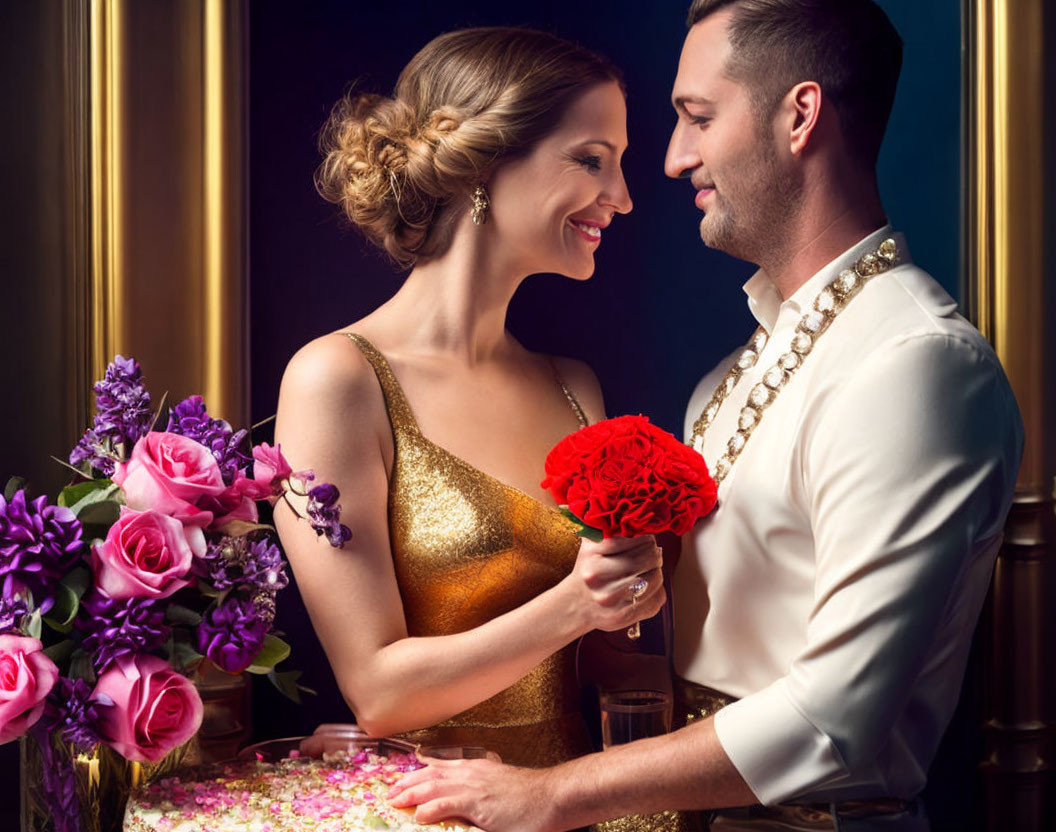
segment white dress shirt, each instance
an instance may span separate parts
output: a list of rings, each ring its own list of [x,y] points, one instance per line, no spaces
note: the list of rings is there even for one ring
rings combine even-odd
[[[712,468],[734,432],[749,391],[788,348],[797,323],[823,287],[888,236],[896,238],[901,263],[872,279],[817,339],[813,349],[767,410],[718,491],[719,507],[684,538],[684,551],[674,578],[675,667],[680,676],[741,699],[717,713],[714,726],[725,752],[761,802],[830,801],[917,795],[958,697],[974,626],[983,603],[1017,474],[1022,446],[1022,427],[1014,398],[995,355],[982,336],[955,311],[957,305],[933,279],[911,263],[904,239],[885,226],[825,267],[785,302],[761,271],[744,284],[752,312],[771,336],[756,365],[746,372],[706,433],[703,454]],[[732,358],[699,383],[686,414],[686,436],[728,367]]]

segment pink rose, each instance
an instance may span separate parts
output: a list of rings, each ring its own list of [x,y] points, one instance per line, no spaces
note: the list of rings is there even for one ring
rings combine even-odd
[[[280,494],[281,482],[289,477],[292,472],[292,468],[281,452],[281,444],[271,448],[266,442],[252,448],[252,452],[254,459],[253,478],[257,482],[268,486],[271,493]]]
[[[226,489],[219,466],[209,450],[194,440],[180,435],[166,432],[150,432],[137,442],[127,463],[118,463],[112,480],[122,488],[127,506],[142,511],[150,509],[175,517],[186,524],[206,527],[213,519],[212,513],[197,506],[204,498],[217,497]]]
[[[92,696],[96,699],[105,694],[113,701],[114,707],[101,709],[100,725],[102,736],[108,745],[128,760],[143,762],[157,762],[171,750],[190,739],[202,724],[203,708],[197,690],[188,679],[174,671],[165,660],[154,656],[138,654],[117,658],[99,678]]]
[[[55,663],[42,652],[42,644],[38,639],[12,634],[0,635],[0,745],[21,735],[39,719],[45,707],[45,699],[57,680],[59,673]]]
[[[98,589],[110,598],[121,599],[136,597],[164,598],[195,582],[187,576],[191,568],[194,555],[203,556],[207,548],[202,529],[195,526],[185,527],[179,520],[155,511],[135,511],[123,506],[119,519],[110,529],[105,540],[93,546],[90,563]]]
[[[259,489],[258,483],[239,474],[234,483],[215,498],[204,498],[199,505],[212,513],[214,519],[210,525],[212,529],[223,529],[224,525],[232,521],[243,521],[249,523],[257,523],[258,515],[255,500],[260,499],[256,494]]]

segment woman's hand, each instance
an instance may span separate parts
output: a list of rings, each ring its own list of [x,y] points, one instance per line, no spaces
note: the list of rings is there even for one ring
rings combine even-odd
[[[597,543],[583,539],[573,571],[557,587],[571,597],[575,613],[583,618],[584,631],[594,630],[615,631],[653,616],[660,610],[666,599],[663,587],[662,552],[651,535],[635,538],[610,538]]]
[[[305,756],[320,756],[325,753],[347,749],[352,742],[368,738],[367,734],[357,723],[325,723],[319,725],[315,730],[312,736],[307,737],[301,741],[299,748],[300,753]]]

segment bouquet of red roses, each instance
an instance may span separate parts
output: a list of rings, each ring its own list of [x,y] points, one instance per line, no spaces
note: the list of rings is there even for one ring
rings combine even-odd
[[[595,541],[614,536],[632,537],[669,531],[681,536],[713,508],[716,502],[716,485],[702,456],[665,431],[651,424],[647,417],[639,415],[613,418],[587,426],[565,438],[552,449],[545,462],[546,477],[540,485],[550,491],[565,512],[580,528],[579,535]]]
[[[546,477],[540,485],[552,493],[565,515],[578,526],[577,534],[596,542],[609,537],[632,537],[669,531],[681,536],[713,508],[716,502],[717,487],[702,456],[667,432],[651,424],[646,416],[615,417],[584,427],[559,442],[548,455],[545,462]],[[626,632],[634,640],[641,634],[636,622]]]

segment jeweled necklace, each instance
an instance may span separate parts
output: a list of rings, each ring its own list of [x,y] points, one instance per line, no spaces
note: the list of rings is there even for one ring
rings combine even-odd
[[[717,484],[724,480],[766,411],[802,364],[816,342],[837,316],[873,276],[886,271],[898,262],[899,254],[895,240],[889,238],[884,240],[874,252],[863,254],[850,269],[844,270],[815,297],[812,310],[802,317],[798,323],[789,348],[750,391],[747,404],[740,412],[737,430],[727,442],[725,453],[716,461],[712,474]],[[766,332],[760,327],[755,332],[737,360],[718,385],[710,400],[694,424],[690,443],[699,453],[703,453],[704,434],[713,422],[723,403],[735,389],[745,371],[753,368],[768,340]]]

